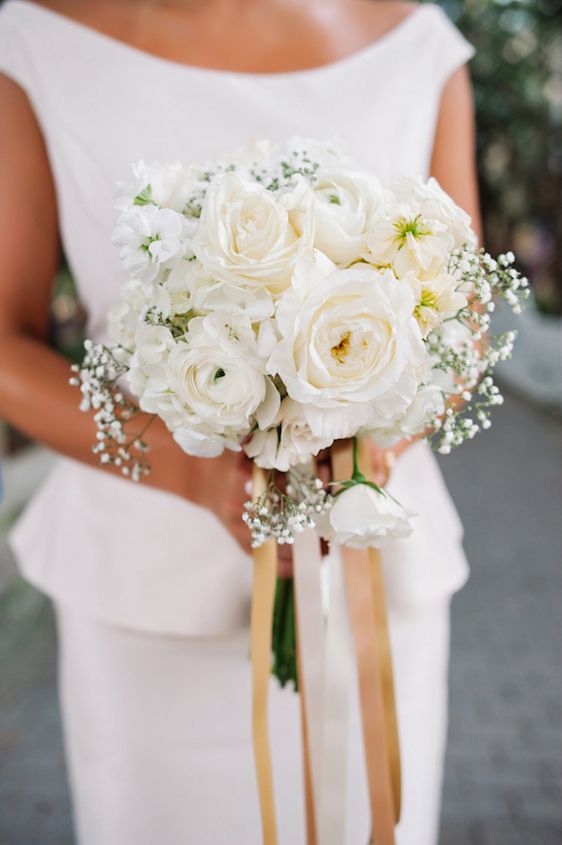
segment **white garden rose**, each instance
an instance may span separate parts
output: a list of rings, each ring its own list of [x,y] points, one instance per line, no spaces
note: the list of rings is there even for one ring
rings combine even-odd
[[[407,407],[415,395],[421,370],[425,362],[425,349],[413,312],[416,303],[410,286],[399,284],[390,271],[380,272],[366,265],[358,265],[350,269],[333,271],[321,281],[304,272],[298,280],[298,287],[287,292],[278,305],[277,324],[281,338],[268,363],[268,372],[280,374],[291,399],[319,408],[348,410],[351,404],[358,417],[366,412],[375,413],[377,419],[391,419]],[[306,278],[312,280],[306,288]]]
[[[312,241],[309,209],[312,191],[302,183],[292,192],[276,195],[259,184],[245,180],[235,173],[230,172],[215,177],[207,193],[198,231],[193,243],[193,249],[209,276],[237,287],[268,290],[272,294],[279,294],[289,286],[292,272],[296,260],[303,251],[310,250]]]
[[[424,432],[426,428],[432,424],[436,418],[441,416],[446,408],[442,391],[438,386],[431,384],[421,386],[412,402],[406,411],[386,426],[366,428],[365,431],[379,446],[390,447],[405,438],[415,436]]]
[[[360,549],[372,547],[379,548],[385,545],[388,541],[408,537],[413,530],[408,519],[413,515],[383,491],[378,491],[363,483],[349,487],[339,494],[328,512],[328,520],[323,521],[329,523],[326,539],[336,543]]]
[[[314,187],[315,204],[314,209],[315,220],[314,237],[314,245],[338,265],[344,267],[359,259],[367,251],[367,236],[371,228],[374,216],[384,203],[384,191],[376,177],[369,173],[340,168],[318,172]]]
[[[376,265],[391,266],[400,278],[411,272],[424,281],[446,271],[451,250],[459,248],[465,243],[475,243],[475,236],[470,226],[470,217],[456,205],[440,187],[435,179],[430,179],[426,184],[417,179],[405,178],[394,183],[390,189],[393,199],[384,209],[374,223],[368,238],[368,247],[363,257]]]
[[[162,209],[152,205],[134,206],[119,216],[112,234],[112,242],[120,248],[120,257],[123,265],[131,275],[145,282],[155,281],[161,270],[169,268],[184,254],[189,233],[189,223],[184,216],[170,209]]]

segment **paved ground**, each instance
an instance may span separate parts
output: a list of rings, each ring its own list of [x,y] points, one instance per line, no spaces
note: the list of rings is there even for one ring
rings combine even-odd
[[[473,569],[472,580],[454,602],[451,686],[451,722],[444,797],[441,845],[559,845],[562,841],[562,757],[560,751],[562,685],[560,679],[561,606],[562,590],[558,564],[561,535],[559,425],[552,419],[511,399],[498,414],[492,429],[442,462],[452,491],[466,524],[466,545]],[[69,807],[63,769],[55,691],[53,626],[49,609],[34,592],[19,583],[0,602],[0,845],[72,845]]]

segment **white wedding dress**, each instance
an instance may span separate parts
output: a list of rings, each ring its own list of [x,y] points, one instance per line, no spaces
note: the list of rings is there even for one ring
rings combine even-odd
[[[61,695],[67,753],[79,845],[259,845],[260,826],[251,752],[248,629],[251,564],[213,514],[189,502],[61,458],[16,525],[11,539],[25,577],[54,599],[59,627]],[[56,185],[60,225],[65,252],[88,313],[87,335],[104,340],[106,313],[125,277],[110,241],[114,184],[127,179],[129,164],[140,159],[204,161],[259,136],[282,140],[294,134],[320,138],[338,134],[358,163],[372,169],[385,180],[401,174],[428,174],[441,91],[449,76],[472,55],[472,49],[436,5],[422,5],[386,36],[350,57],[316,69],[274,74],[249,74],[197,68],[157,58],[24,0],[8,0],[0,11],[0,69],[25,90],[43,133]],[[404,773],[404,814],[398,831],[399,845],[435,845],[445,733],[449,598],[467,579],[461,526],[429,447],[417,443],[399,460],[389,489],[417,513],[414,535],[383,550],[396,680]],[[272,726],[281,845],[301,845],[304,841],[297,697],[272,685]],[[351,737],[348,845],[365,845],[370,830],[357,722]]]

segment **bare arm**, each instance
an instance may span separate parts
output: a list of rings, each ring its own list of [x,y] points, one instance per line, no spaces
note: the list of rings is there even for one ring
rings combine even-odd
[[[91,450],[96,430],[92,416],[79,410],[79,392],[69,385],[69,362],[46,344],[51,291],[60,256],[55,190],[43,138],[25,94],[14,82],[0,73],[0,109],[3,117],[0,128],[0,215],[2,236],[0,240],[0,416],[33,438],[60,453],[89,465],[99,467],[98,460]],[[181,452],[162,422],[158,418],[150,427],[145,438],[151,447],[150,458],[153,470],[148,483],[211,508],[244,546],[248,543],[248,532],[240,518],[248,469],[238,455],[230,453],[214,460],[193,458]],[[216,480],[221,482],[221,496],[216,495]],[[99,471],[116,473],[111,466]]]

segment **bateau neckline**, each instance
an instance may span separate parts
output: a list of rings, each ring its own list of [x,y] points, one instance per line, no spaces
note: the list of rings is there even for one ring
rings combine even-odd
[[[220,76],[235,79],[254,79],[269,80],[313,77],[350,66],[394,42],[398,38],[416,21],[422,11],[434,5],[429,3],[421,3],[389,31],[363,47],[347,55],[328,63],[308,68],[274,72],[263,72],[241,71],[202,66],[177,61],[163,57],[137,47],[52,9],[29,0],[9,0],[4,8],[20,6],[37,12],[74,30],[91,39],[107,46],[155,64],[180,72],[219,77]]]

